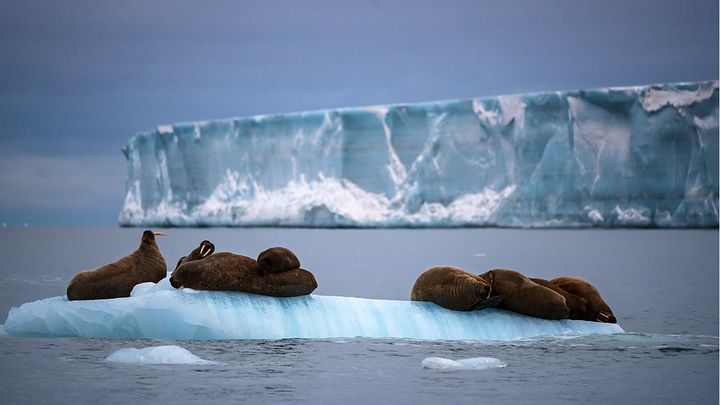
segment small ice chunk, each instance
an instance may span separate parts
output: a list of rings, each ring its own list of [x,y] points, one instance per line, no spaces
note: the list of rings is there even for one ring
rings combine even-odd
[[[507,366],[507,364],[499,359],[486,357],[476,358],[463,359],[456,361],[459,363],[466,369],[480,369],[499,368],[503,368]]]
[[[448,359],[436,357],[431,357],[423,360],[422,363],[423,367],[429,369],[462,369],[463,365],[456,361]]]
[[[431,357],[423,360],[422,363],[423,367],[427,369],[438,369],[442,370],[449,369],[473,369],[477,370],[481,369],[498,368],[502,368],[507,366],[507,364],[500,360],[495,358],[483,357],[477,358],[461,359],[456,361],[450,359],[435,357]]]
[[[135,285],[130,294],[131,297],[134,297],[146,294],[151,288],[155,286],[155,283],[151,282],[144,282],[146,283],[142,283]]]
[[[148,282],[142,283],[136,285],[131,292],[130,296],[133,297],[149,294],[159,291],[168,290],[176,290],[171,285],[169,281],[170,273],[168,273],[166,277],[161,280],[157,283]]]
[[[217,364],[217,363],[199,358],[187,350],[181,347],[172,345],[158,346],[141,349],[129,348],[117,350],[105,359],[110,362],[129,364],[185,364],[202,365]]]

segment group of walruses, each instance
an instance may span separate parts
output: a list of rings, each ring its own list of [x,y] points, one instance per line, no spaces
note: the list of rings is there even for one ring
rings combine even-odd
[[[450,266],[439,266],[425,271],[417,279],[411,291],[411,301],[429,301],[450,310],[470,311],[493,307],[534,317],[554,320],[567,319],[612,323],[616,323],[616,319],[596,288],[585,280],[575,277],[561,277],[551,280],[528,278],[515,270],[495,269],[477,276],[459,268]],[[318,287],[312,272],[300,268],[300,262],[293,252],[283,247],[274,247],[261,252],[257,259],[226,252],[214,253],[215,246],[206,239],[194,250],[179,260],[169,280],[174,288],[186,287],[198,290],[233,291],[280,297],[308,295]],[[154,237],[165,234],[148,230],[143,233],[139,248],[128,256],[94,270],[84,271],[75,275],[68,285],[67,294],[69,300],[85,300],[129,297],[135,285],[146,282],[157,283],[167,275],[167,266]]]

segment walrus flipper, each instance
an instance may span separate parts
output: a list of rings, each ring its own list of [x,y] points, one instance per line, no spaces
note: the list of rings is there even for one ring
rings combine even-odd
[[[177,263],[175,269],[176,269],[183,263],[187,256],[184,256],[180,258]]]
[[[493,308],[500,304],[504,296],[500,295],[495,295],[497,296],[492,296],[477,303],[470,307],[470,311],[480,310],[488,308]]]
[[[257,265],[259,274],[264,275],[270,273],[275,273],[287,271],[301,267],[299,260],[293,252],[286,248],[282,247],[274,247],[261,252],[257,259]]]

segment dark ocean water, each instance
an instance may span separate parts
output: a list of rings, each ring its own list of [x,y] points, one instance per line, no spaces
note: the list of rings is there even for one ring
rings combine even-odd
[[[596,285],[627,333],[618,335],[551,338],[501,342],[469,341],[426,341],[395,339],[347,339],[258,341],[180,341],[176,340],[0,337],[0,403],[231,403],[424,403],[718,403],[718,230],[507,230],[503,229],[379,230],[245,229],[210,228],[202,229],[161,229],[168,235],[157,240],[169,267],[207,238],[220,250],[252,256],[271,246],[285,246],[293,250],[320,283],[316,294],[407,300],[416,276],[435,265],[454,265],[479,274],[493,268],[511,268],[529,276],[549,279],[564,275],[581,276]],[[136,250],[143,229],[107,227],[91,228],[60,227],[56,228],[0,227],[0,323],[4,323],[8,310],[23,303],[64,294],[68,281],[79,271],[96,268]],[[144,348],[165,345],[179,346],[216,365],[176,365],[120,364],[105,360],[121,348]],[[454,360],[489,356],[503,361],[508,367],[480,370],[451,370],[423,369],[422,360],[433,356]]]

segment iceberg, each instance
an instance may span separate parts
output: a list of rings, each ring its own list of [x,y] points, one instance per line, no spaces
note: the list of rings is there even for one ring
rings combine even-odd
[[[162,125],[132,137],[123,151],[127,159],[126,195],[118,223],[125,226],[423,227],[718,227],[718,81],[573,91],[525,94],[427,103],[348,108]]]
[[[492,309],[470,312],[451,311],[428,302],[418,302],[315,295],[281,298],[233,292],[198,291],[189,289],[173,289],[166,278],[154,286],[136,286],[131,297],[89,301],[69,301],[65,295],[24,304],[11,310],[3,327],[8,336],[126,338],[225,340],[230,339],[343,338],[365,337],[370,338],[395,338],[445,340],[509,340],[545,336],[555,336],[624,333],[620,325],[568,320],[555,321],[533,318],[502,310]]]

